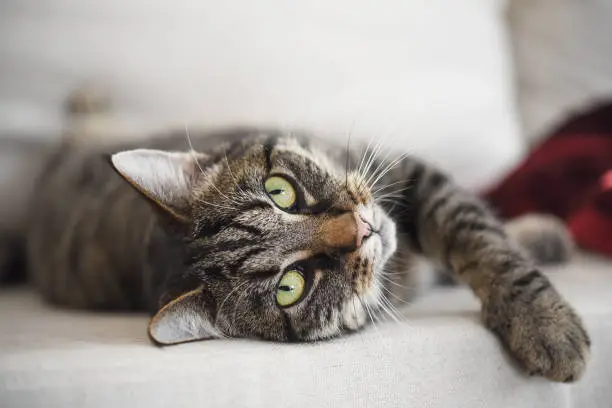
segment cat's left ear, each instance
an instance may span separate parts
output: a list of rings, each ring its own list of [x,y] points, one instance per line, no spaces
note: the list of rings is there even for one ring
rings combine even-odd
[[[137,149],[117,153],[111,156],[112,164],[119,174],[143,194],[180,221],[188,221],[189,202],[194,187],[201,170],[199,160],[206,158],[206,155],[194,152],[170,152],[158,150],[142,149]]]
[[[156,315],[152,318],[148,329],[151,339],[160,345],[171,345],[212,338],[221,337],[219,332],[214,326],[211,315],[209,311],[204,290],[200,288],[184,294],[171,301],[159,310]]]

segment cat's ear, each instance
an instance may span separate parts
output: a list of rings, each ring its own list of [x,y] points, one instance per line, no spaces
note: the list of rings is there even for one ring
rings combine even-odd
[[[194,186],[201,171],[198,161],[207,156],[194,152],[170,152],[158,150],[138,149],[117,153],[111,156],[111,162],[120,175],[146,196],[181,221],[187,221],[189,201]]]
[[[173,300],[160,309],[150,322],[148,330],[151,339],[160,345],[171,345],[212,338],[220,337],[220,333],[214,326],[211,319],[203,289],[200,288],[184,294]]]

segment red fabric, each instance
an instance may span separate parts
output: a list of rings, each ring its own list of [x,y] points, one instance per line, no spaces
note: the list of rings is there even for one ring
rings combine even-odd
[[[498,185],[483,194],[498,210],[501,216],[511,218],[527,213],[537,212],[553,214],[566,220],[578,244],[587,249],[612,256],[612,105],[599,108],[593,112],[576,116],[561,127],[549,138],[532,152],[522,163]]]

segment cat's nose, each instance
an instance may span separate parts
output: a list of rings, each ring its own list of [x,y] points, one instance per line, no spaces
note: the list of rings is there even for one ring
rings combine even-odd
[[[353,212],[356,223],[356,231],[357,229],[356,238],[356,244],[357,248],[360,248],[364,240],[370,236],[372,232],[372,228],[370,224],[362,218],[358,212]]]
[[[353,250],[357,249],[361,247],[365,239],[371,235],[372,231],[370,224],[363,220],[360,216],[358,212],[348,212],[326,221],[321,227],[319,231],[320,242],[328,249],[332,248],[336,249]]]

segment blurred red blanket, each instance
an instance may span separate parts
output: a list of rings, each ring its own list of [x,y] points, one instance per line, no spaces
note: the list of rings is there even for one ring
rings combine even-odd
[[[485,197],[499,212],[502,217],[511,218],[530,212],[536,212],[554,214],[566,221],[578,245],[585,249],[612,256],[612,105],[605,105],[588,113],[575,116],[563,125],[543,143],[534,149],[526,159],[499,184],[485,193]]]

